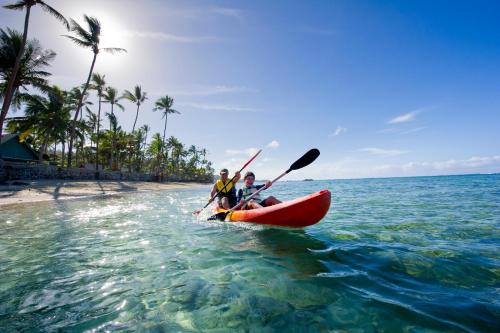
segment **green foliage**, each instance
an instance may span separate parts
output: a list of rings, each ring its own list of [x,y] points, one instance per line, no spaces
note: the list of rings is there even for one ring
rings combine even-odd
[[[26,41],[19,69],[14,81],[14,105],[24,105],[24,116],[7,118],[7,131],[22,133],[23,138],[39,152],[39,159],[46,158],[52,148],[51,162],[64,167],[66,148],[69,142],[68,162],[69,166],[74,143],[76,165],[99,164],[110,170],[148,173],[158,175],[164,180],[211,181],[214,171],[210,162],[206,160],[206,149],[192,145],[188,148],[173,135],[166,139],[167,118],[169,114],[181,114],[173,108],[174,99],[168,95],[156,100],[154,111],[160,111],[165,119],[163,134],[154,133],[148,145],[148,139],[151,129],[147,124],[135,129],[140,106],[146,101],[147,95],[138,84],[132,91],[126,90],[121,96],[116,89],[106,85],[105,76],[92,71],[96,56],[101,50],[112,53],[126,51],[119,48],[99,48],[101,28],[100,22],[95,18],[85,15],[86,30],[72,19],[70,26],[60,14],[40,0],[21,0],[3,7],[10,9],[26,10],[35,5],[39,5],[71,28],[72,35],[65,36],[78,45],[91,49],[94,54],[94,60],[86,83],[67,91],[63,90],[56,86],[49,86],[47,79],[51,74],[44,70],[56,56],[52,50],[43,50],[38,41],[34,39]],[[6,86],[23,43],[23,34],[7,28],[0,30],[0,101],[6,92]],[[114,112],[114,106],[124,111],[124,106],[120,103],[123,98],[137,105],[136,116],[131,133],[122,129]],[[101,102],[110,104],[111,108],[105,114],[110,124],[109,129],[101,129]],[[89,99],[89,91],[95,91],[99,101],[96,111]],[[28,93],[28,87],[37,87],[41,94]],[[85,117],[79,110],[86,110]]]

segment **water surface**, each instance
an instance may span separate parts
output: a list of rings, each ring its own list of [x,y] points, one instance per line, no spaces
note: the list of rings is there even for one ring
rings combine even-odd
[[[289,199],[325,188],[332,191],[332,206],[326,217],[314,226],[299,230],[197,220],[190,213],[204,204],[209,187],[175,191],[141,192],[115,197],[41,203],[4,208],[0,212],[0,332],[65,331],[75,332],[90,331],[215,332],[325,332],[339,330],[366,332],[442,332],[496,331],[500,325],[500,175],[471,176],[431,177],[277,183],[268,193],[283,199]]]

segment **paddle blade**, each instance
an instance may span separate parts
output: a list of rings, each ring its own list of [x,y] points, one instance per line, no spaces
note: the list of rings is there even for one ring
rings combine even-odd
[[[313,148],[306,153],[296,161],[292,164],[287,172],[294,170],[300,169],[312,163],[320,155],[320,151],[318,149],[314,148]]]
[[[211,221],[217,220],[220,221],[224,221],[227,216],[229,212],[230,211],[225,211],[227,212],[221,212],[211,216],[206,220]]]

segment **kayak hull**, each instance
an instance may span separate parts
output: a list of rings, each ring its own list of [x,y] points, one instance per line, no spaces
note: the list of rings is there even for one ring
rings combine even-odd
[[[270,225],[298,228],[309,226],[318,222],[327,214],[331,201],[331,193],[327,190],[323,190],[318,192],[299,198],[271,206],[257,209],[247,210],[238,210],[231,213],[226,217],[226,221],[239,222],[247,222]],[[216,209],[217,213],[226,211],[221,209]]]

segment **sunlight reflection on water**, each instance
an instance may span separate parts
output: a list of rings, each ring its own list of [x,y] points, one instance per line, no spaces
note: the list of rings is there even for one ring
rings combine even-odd
[[[470,178],[424,178],[342,181],[289,182],[273,186],[271,194],[283,199],[288,199],[326,188],[334,194],[332,208],[322,222],[304,230],[292,230],[242,223],[228,223],[206,220],[212,213],[207,207],[198,219],[190,213],[204,204],[207,189],[138,193],[111,198],[34,204],[0,211],[0,263],[0,326],[8,331],[202,331],[316,332],[331,331],[412,331],[495,331],[500,307],[495,291],[500,277],[498,250],[500,223],[499,176]]]

